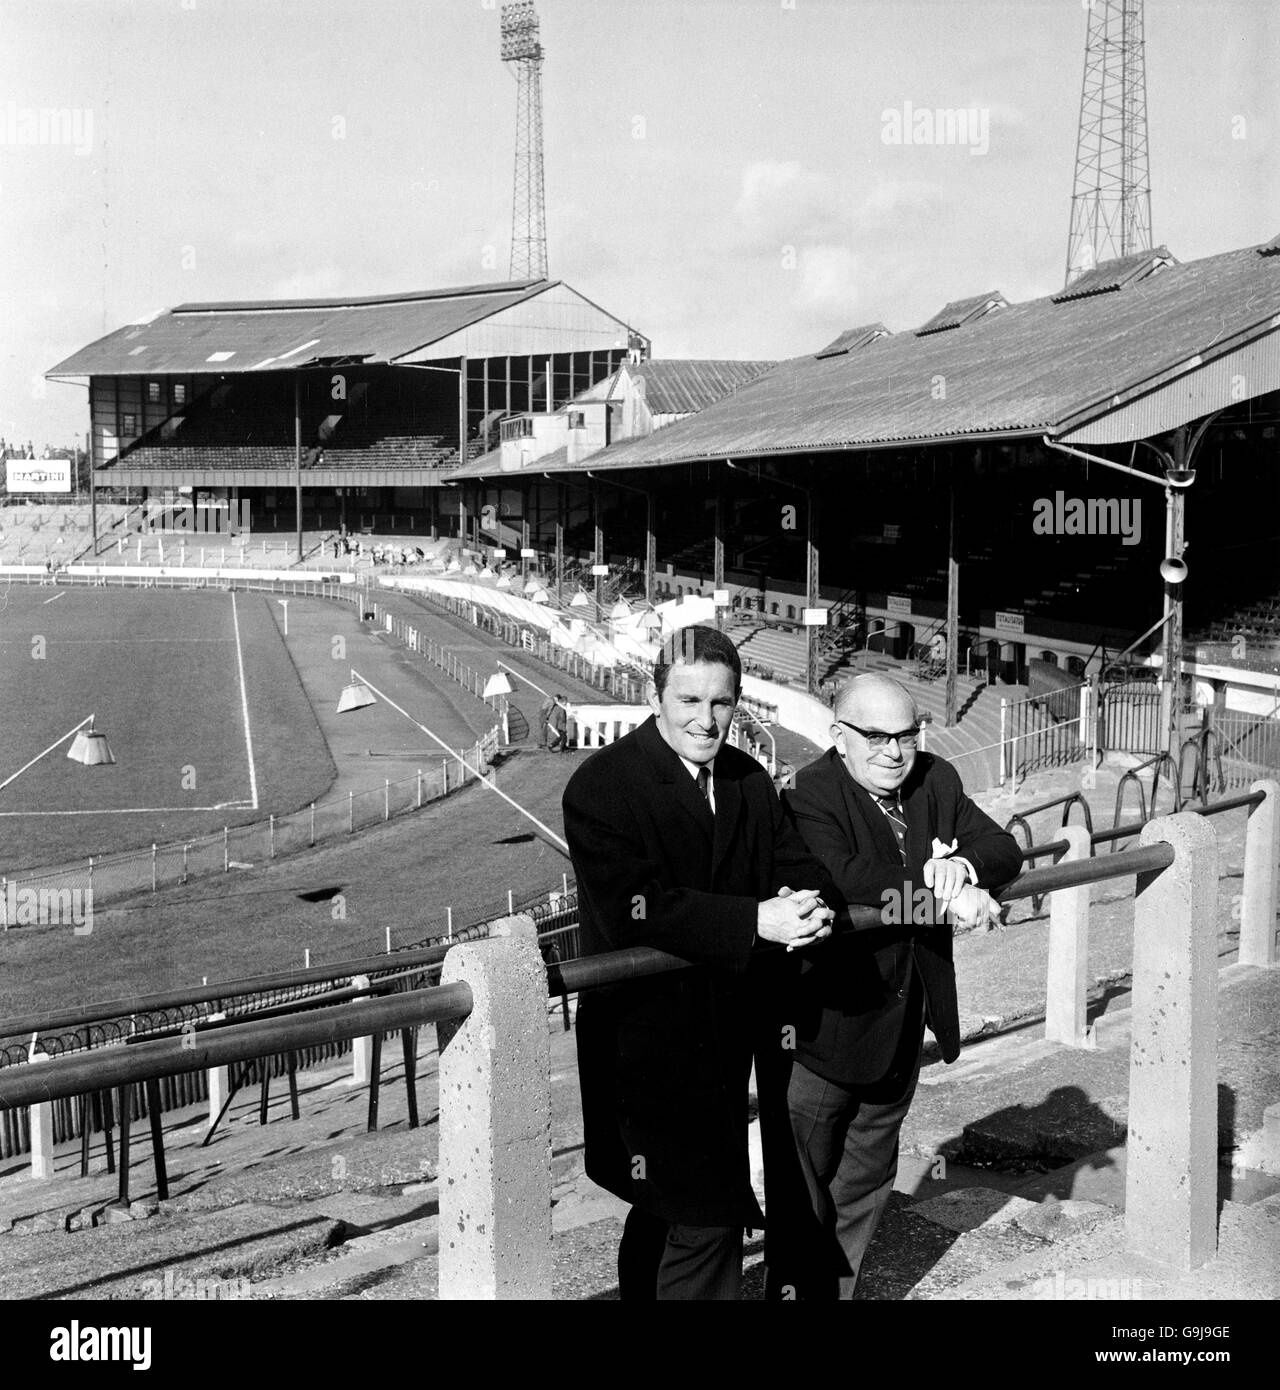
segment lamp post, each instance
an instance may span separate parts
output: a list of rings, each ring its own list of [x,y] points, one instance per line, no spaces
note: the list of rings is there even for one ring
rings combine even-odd
[[[1191,433],[1185,423],[1172,432],[1172,452],[1145,440],[1136,441],[1152,451],[1160,462],[1164,478],[1055,442],[1046,436],[1043,441],[1048,447],[1091,463],[1125,473],[1163,489],[1165,498],[1165,556],[1159,568],[1163,584],[1161,717],[1165,750],[1177,765],[1179,749],[1179,696],[1181,683],[1183,634],[1183,583],[1187,575],[1185,529],[1185,494],[1196,478],[1193,458],[1210,425],[1221,411],[1207,415]]]
[[[346,713],[370,706],[379,698],[430,738],[467,771],[473,771],[458,752],[432,731],[414,718],[401,706],[352,668],[348,685],[344,688],[338,703],[338,713]],[[505,801],[534,825],[544,840],[568,858],[569,852],[568,843],[506,793],[482,776],[478,776],[479,784]]]

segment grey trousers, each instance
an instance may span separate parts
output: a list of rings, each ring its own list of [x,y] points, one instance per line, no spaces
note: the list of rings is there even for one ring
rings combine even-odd
[[[843,1086],[820,1078],[797,1061],[793,1069],[788,1092],[792,1128],[809,1201],[812,1224],[803,1273],[798,1271],[798,1296],[818,1300],[853,1299],[865,1253],[873,1238],[897,1175],[899,1129],[910,1107],[919,1074],[919,1048],[901,1093],[884,1100],[884,1087]]]

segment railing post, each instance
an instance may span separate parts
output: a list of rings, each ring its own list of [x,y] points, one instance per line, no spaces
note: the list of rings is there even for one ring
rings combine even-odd
[[[1006,746],[1008,711],[1008,701],[1002,696],[1000,703],[1000,742],[999,765],[999,785],[1004,786],[1006,779]]]
[[[1268,968],[1277,965],[1276,938],[1277,877],[1280,872],[1280,817],[1277,813],[1277,801],[1280,796],[1280,783],[1275,780],[1259,780],[1250,785],[1250,792],[1263,792],[1264,800],[1249,808],[1246,835],[1238,960],[1240,964]]]
[[[473,1009],[465,1020],[439,1024],[439,1147],[440,1189],[439,1296],[441,1300],[548,1299],[552,1288],[549,1051],[546,972],[532,919],[522,914],[492,923],[489,938],[456,945],[444,959],[441,984],[465,981],[472,991]]]
[[[207,1068],[208,1107],[208,1123],[210,1132],[218,1122],[230,1097],[229,1066],[224,1065]],[[220,1022],[226,1018],[225,1012],[216,1012],[209,1014],[206,1021],[210,1023]]]
[[[1091,885],[1083,884],[1050,893],[1050,918],[1046,988],[1045,1040],[1079,1048],[1093,1048],[1094,1042],[1086,1020],[1088,929]],[[1062,828],[1061,837],[1068,842],[1068,848],[1057,862],[1086,860],[1091,856],[1091,836],[1084,826],[1070,825]]]
[[[55,1178],[55,1164],[52,1109],[52,1101],[43,1101],[30,1105],[29,1110],[29,1128],[31,1161],[30,1178],[43,1180]],[[33,1053],[28,1060],[28,1064],[39,1064],[50,1060],[46,1053]]]
[[[354,1087],[368,1085],[372,1072],[372,1037],[360,1037],[352,1040],[353,1071],[347,1085]],[[368,976],[361,975],[352,978],[351,985],[359,990],[369,988],[370,981]]]
[[[1140,845],[1171,843],[1175,858],[1168,868],[1136,877],[1125,1215],[1126,1243],[1131,1251],[1186,1272],[1198,1267],[1215,1254],[1217,1186],[1217,935],[1214,927],[1218,878],[1216,835],[1204,817],[1185,812],[1149,822],[1141,831]]]

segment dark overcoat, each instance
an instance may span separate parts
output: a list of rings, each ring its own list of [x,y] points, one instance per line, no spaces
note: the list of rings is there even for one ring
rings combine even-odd
[[[904,868],[892,827],[869,793],[856,783],[834,747],[797,773],[794,788],[785,794],[786,808],[808,847],[825,864],[845,902],[883,908],[896,905],[898,923],[842,930],[800,961],[798,1061],[823,1078],[848,1086],[902,1080],[917,1058],[921,1006],[946,1062],[959,1054],[959,1019],[952,949],[952,929],[926,892],[928,911],[918,915],[925,863],[931,856],[935,836],[973,864],[980,886],[994,891],[1014,879],[1023,864],[1019,845],[965,794],[959,774],[946,760],[921,752],[900,792],[907,824]]]
[[[770,1047],[769,1065],[757,1067],[762,1107],[778,1053],[782,983],[794,973],[795,955],[755,942],[758,904],[783,888],[832,890],[829,877],[788,823],[772,782],[759,763],[729,745],[719,750],[714,768],[715,821],[688,770],[662,738],[653,719],[590,757],[573,775],[563,795],[564,825],[575,868],[583,953],[594,954],[643,945],[674,953],[697,967],[585,991],[579,1003],[577,1034],[587,1173],[597,1184],[665,1221],[703,1225],[762,1225],[748,1166],[748,1085],[754,1046]]]

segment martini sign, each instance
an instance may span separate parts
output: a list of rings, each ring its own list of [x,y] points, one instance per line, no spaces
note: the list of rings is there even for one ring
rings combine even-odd
[[[72,489],[72,461],[68,459],[32,459],[10,458],[5,461],[6,490],[11,493],[70,493]]]

